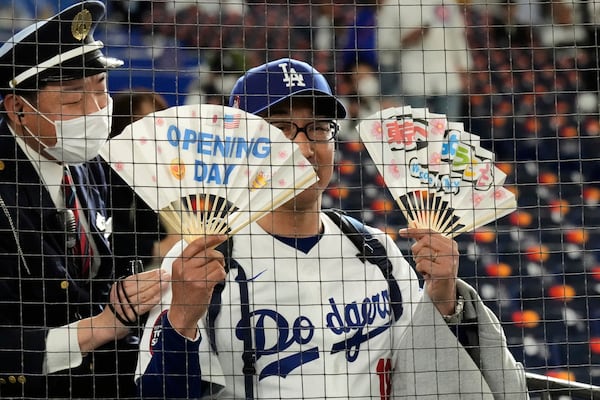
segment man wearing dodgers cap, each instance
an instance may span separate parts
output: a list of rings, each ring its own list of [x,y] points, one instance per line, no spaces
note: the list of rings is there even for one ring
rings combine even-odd
[[[510,353],[498,321],[472,288],[457,278],[459,255],[456,242],[428,229],[410,227],[401,231],[401,235],[415,240],[412,250],[414,270],[391,239],[380,231],[352,219],[321,210],[321,197],[333,175],[336,119],[346,117],[345,108],[333,94],[324,77],[307,63],[288,58],[273,61],[251,69],[238,80],[231,93],[229,105],[263,117],[297,144],[316,170],[319,181],[287,203],[236,233],[228,250],[229,272],[221,292],[212,298],[210,306],[198,302],[200,340],[188,343],[186,347],[170,348],[160,339],[162,322],[157,310],[151,310],[147,323],[154,329],[147,329],[140,346],[139,383],[142,393],[149,396],[187,397],[212,396],[223,398],[382,398],[509,399],[528,398],[523,368]],[[189,378],[185,387],[172,372],[175,365],[186,366],[177,372]],[[422,274],[426,283],[421,289],[415,270]]]
[[[94,39],[93,33],[105,12],[105,5],[98,1],[85,1],[74,5],[48,19],[34,24],[15,34],[0,47],[0,93],[2,97],[0,129],[0,371],[0,398],[129,398],[136,395],[133,374],[137,352],[137,338],[132,334],[140,316],[159,301],[161,284],[168,276],[158,271],[139,272],[115,262],[111,253],[111,221],[110,206],[103,165],[97,155],[109,136],[113,102],[107,92],[106,71],[123,63],[102,53],[103,43]],[[216,245],[209,241],[191,245],[174,268],[173,277],[186,283],[177,273],[185,264],[186,278],[194,279],[195,270],[223,271],[219,253],[205,249]],[[176,329],[181,326],[177,304],[173,304],[172,311],[164,324],[172,322]],[[183,337],[171,329],[176,339]]]

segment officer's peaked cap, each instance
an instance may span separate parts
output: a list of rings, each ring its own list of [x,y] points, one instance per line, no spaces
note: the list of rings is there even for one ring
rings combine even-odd
[[[92,0],[75,4],[50,18],[28,26],[6,41],[0,49],[0,92],[4,94],[9,93],[14,89],[34,89],[45,82],[52,82],[79,79],[99,73],[124,64],[121,60],[105,57],[101,50],[104,46],[102,42],[94,39],[93,34],[98,22],[105,16],[105,7],[103,2]]]
[[[346,110],[343,104],[333,95],[329,84],[323,75],[307,63],[289,58],[282,58],[248,70],[236,83],[229,98],[229,106],[235,107],[254,114],[258,114],[290,98],[303,97],[313,99],[316,113],[333,118],[345,118]]]

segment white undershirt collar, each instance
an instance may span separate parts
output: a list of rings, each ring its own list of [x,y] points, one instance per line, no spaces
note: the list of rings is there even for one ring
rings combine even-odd
[[[57,208],[63,208],[65,204],[61,188],[61,184],[63,175],[63,166],[55,161],[49,159],[38,153],[28,146],[22,138],[18,135],[15,132],[10,125],[8,125],[10,130],[19,146],[26,155],[34,167],[48,191],[54,203]]]

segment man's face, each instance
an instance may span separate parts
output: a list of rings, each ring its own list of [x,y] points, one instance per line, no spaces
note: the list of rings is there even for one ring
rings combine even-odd
[[[30,135],[36,135],[46,146],[54,146],[56,142],[56,130],[51,121],[73,119],[99,111],[107,106],[108,98],[106,79],[106,74],[102,73],[81,79],[54,83],[50,83],[37,93],[37,101],[33,104],[21,101],[23,115],[20,119],[20,123],[28,128]],[[27,140],[28,132],[21,132]],[[31,108],[32,104],[38,110]]]
[[[319,181],[298,195],[290,202],[282,207],[294,207],[294,211],[314,209],[314,203],[320,208],[321,195],[327,187],[332,179],[334,158],[335,143],[333,139],[328,141],[310,141],[304,132],[299,132],[293,140],[300,148],[303,155],[314,167],[318,177]],[[313,102],[309,99],[295,99],[292,107],[289,102],[272,107],[266,120],[272,123],[278,121],[291,122],[297,125],[301,129],[318,120],[322,121],[326,118],[315,114],[313,110]]]

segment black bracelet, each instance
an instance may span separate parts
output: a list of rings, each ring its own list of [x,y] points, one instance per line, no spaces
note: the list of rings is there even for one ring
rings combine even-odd
[[[116,285],[115,289],[118,300],[121,313],[118,312],[111,300],[108,304],[108,307],[118,320],[124,325],[128,327],[135,327],[139,325],[139,315],[136,311],[125,291],[123,285],[123,277],[114,284]],[[123,308],[124,302],[122,296],[124,296],[127,303],[130,308],[136,317],[134,320],[128,318],[127,314],[124,312]],[[121,295],[121,291],[123,292]],[[124,316],[120,315],[123,314]]]
[[[127,304],[132,312],[135,316],[135,320],[131,320],[131,324],[138,324],[139,319],[139,315],[135,309],[135,308],[131,302],[129,297],[126,292],[124,288],[124,279],[120,279],[117,284],[118,284],[117,288],[117,292],[121,306],[121,308],[123,308],[123,304]],[[120,292],[122,292],[124,297],[125,297],[126,303],[122,301],[120,294]],[[127,315],[124,311],[124,315],[127,316]]]
[[[107,303],[108,307],[117,319],[124,325],[128,327],[129,327],[133,326],[129,320],[127,320],[120,316],[120,314],[116,312],[116,310],[111,302]]]

